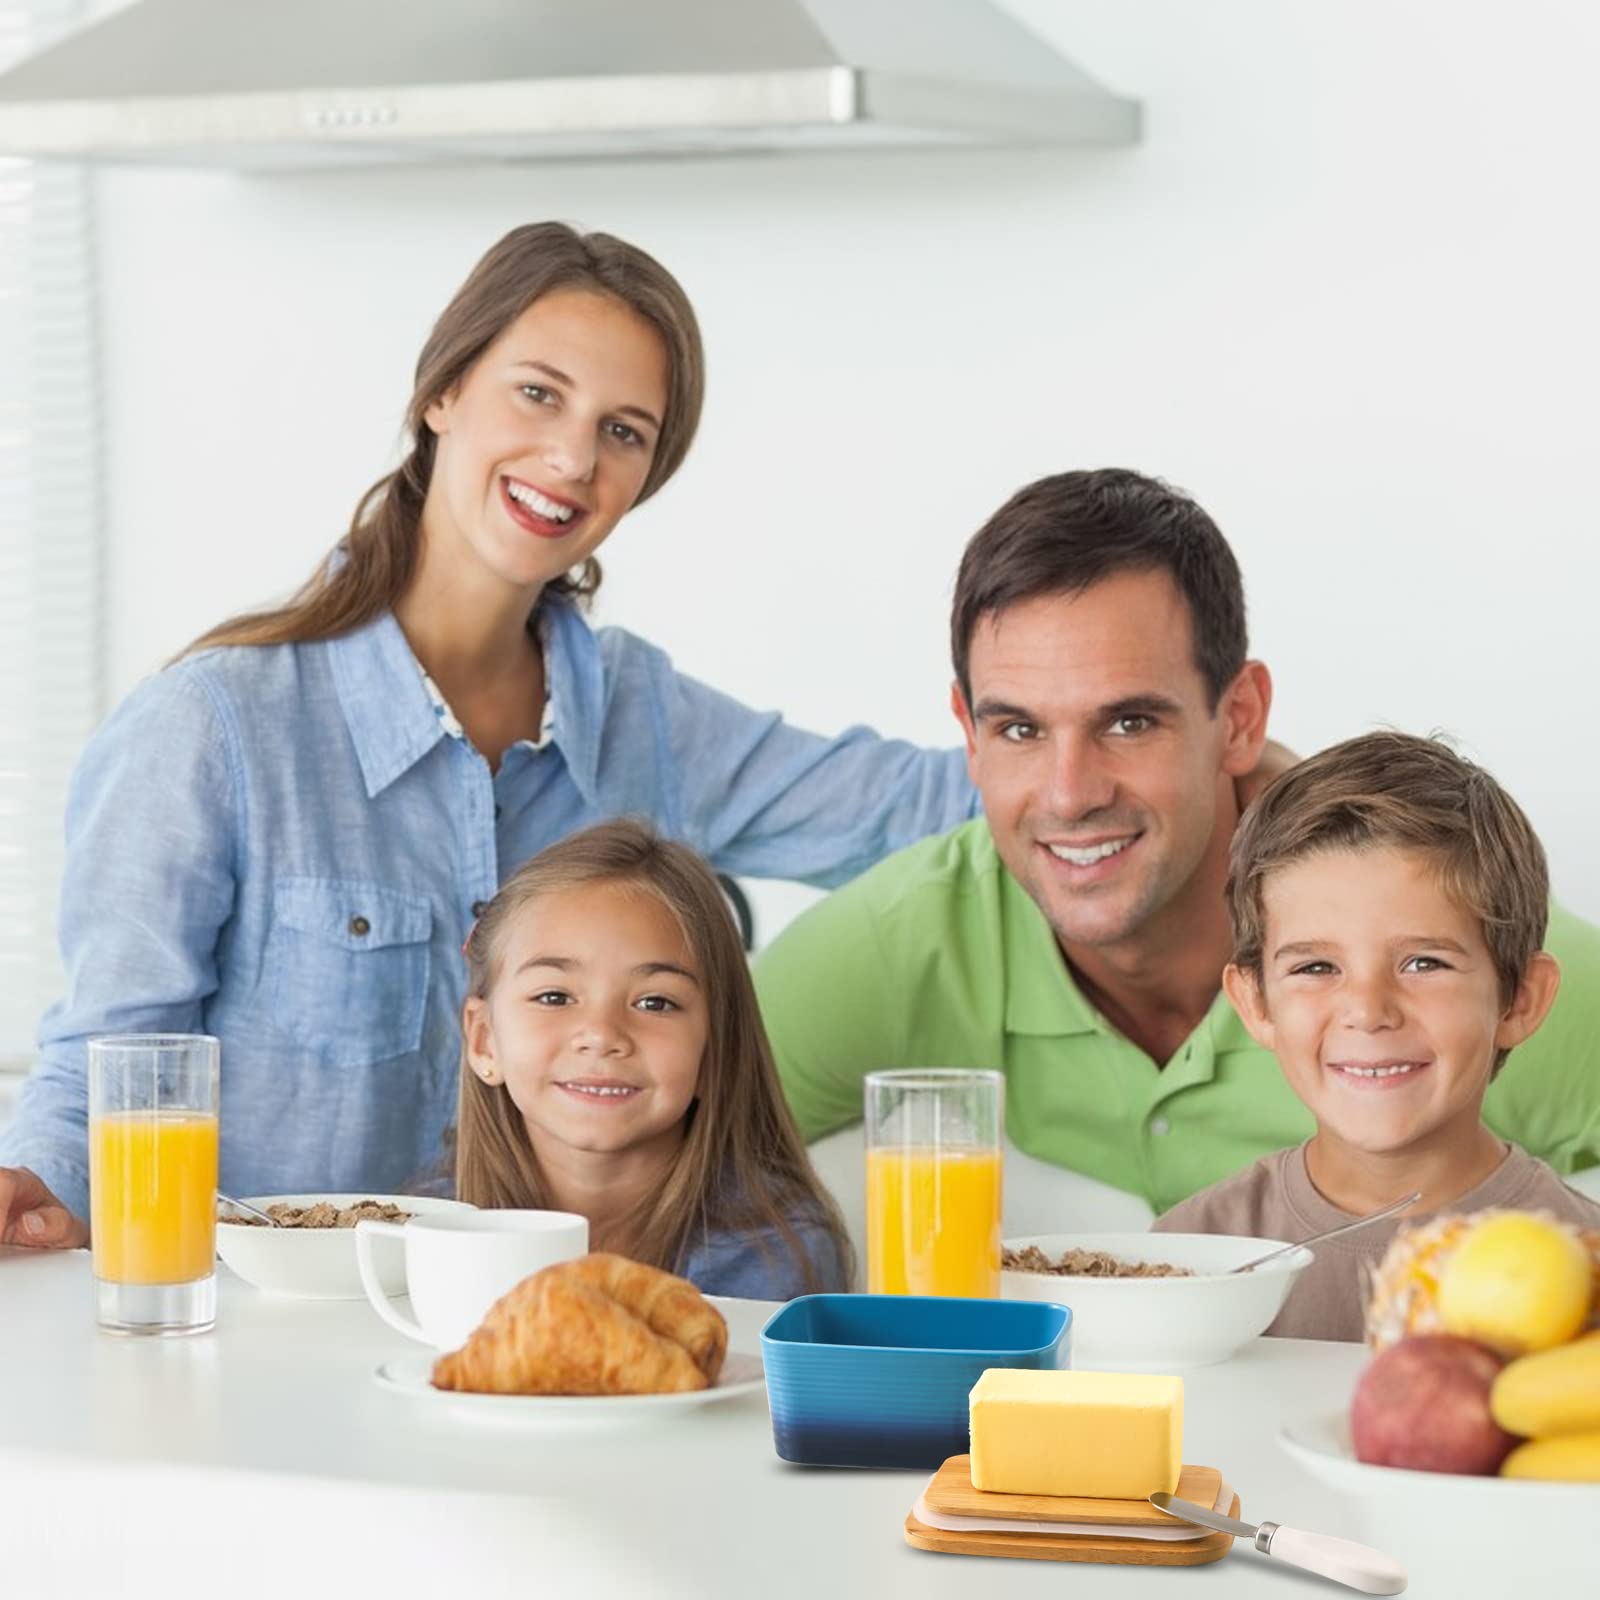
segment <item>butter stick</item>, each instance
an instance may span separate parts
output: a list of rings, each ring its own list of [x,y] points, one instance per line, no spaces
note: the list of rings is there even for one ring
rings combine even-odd
[[[972,1486],[983,1491],[1119,1499],[1145,1499],[1151,1492],[1176,1490],[1182,1466],[1183,1384],[1179,1377],[1075,1370],[987,1369],[970,1392],[970,1462]]]

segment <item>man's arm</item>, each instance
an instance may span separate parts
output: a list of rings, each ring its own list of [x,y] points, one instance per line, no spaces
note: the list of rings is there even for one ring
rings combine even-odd
[[[905,1066],[904,995],[880,943],[874,909],[857,889],[848,888],[817,904],[790,925],[757,961],[753,975],[784,1091],[804,1137],[809,1143],[838,1128],[860,1121],[863,1113],[862,1079],[868,1071]]]

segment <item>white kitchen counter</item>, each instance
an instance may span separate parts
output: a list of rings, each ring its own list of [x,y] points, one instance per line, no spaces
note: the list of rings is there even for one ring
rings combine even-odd
[[[430,1600],[611,1596],[904,1597],[932,1600],[1075,1594],[1121,1598],[1350,1594],[1326,1582],[1280,1568],[1239,1544],[1216,1565],[1170,1569],[985,1560],[912,1551],[901,1528],[923,1475],[791,1468],[774,1455],[764,1397],[759,1393],[623,1428],[582,1425],[533,1429],[463,1420],[380,1389],[370,1376],[379,1361],[421,1349],[391,1333],[363,1302],[316,1302],[263,1297],[221,1268],[219,1322],[213,1334],[170,1340],[117,1339],[93,1327],[89,1256],[0,1249],[0,1594],[34,1600],[111,1596],[428,1596]],[[1233,1362],[1186,1375],[1186,1458],[1219,1466],[1242,1496],[1242,1514],[1360,1538],[1352,1508],[1300,1470],[1274,1441],[1280,1406],[1340,1406],[1364,1357],[1358,1346],[1260,1340]],[[1541,1568],[1515,1556],[1514,1529],[1463,1530],[1484,1545],[1484,1595]],[[735,1301],[728,1305],[733,1347],[752,1351],[769,1306]],[[1439,1589],[1413,1566],[1411,1594],[1464,1600],[1459,1582]]]

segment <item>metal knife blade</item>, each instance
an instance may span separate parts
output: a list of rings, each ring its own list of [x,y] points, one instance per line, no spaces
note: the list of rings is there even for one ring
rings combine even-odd
[[[1149,1497],[1149,1502],[1159,1510],[1178,1519],[1255,1541],[1258,1531],[1257,1527],[1165,1492],[1154,1492]]]

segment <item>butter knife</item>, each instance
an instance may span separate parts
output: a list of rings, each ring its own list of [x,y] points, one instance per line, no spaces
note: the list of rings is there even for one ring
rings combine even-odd
[[[1161,1491],[1149,1495],[1151,1505],[1174,1518],[1251,1540],[1258,1552],[1332,1579],[1364,1593],[1384,1595],[1400,1594],[1407,1586],[1406,1570],[1383,1553],[1355,1542],[1287,1527],[1268,1521],[1254,1526]]]

